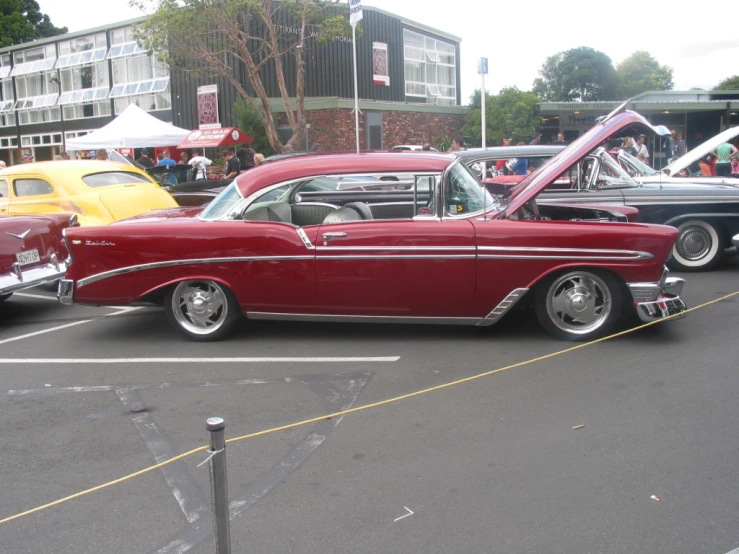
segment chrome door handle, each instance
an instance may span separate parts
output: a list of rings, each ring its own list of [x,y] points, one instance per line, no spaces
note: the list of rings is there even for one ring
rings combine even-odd
[[[328,232],[323,234],[323,238],[324,240],[328,240],[332,238],[342,238],[347,236],[347,233],[343,232]]]

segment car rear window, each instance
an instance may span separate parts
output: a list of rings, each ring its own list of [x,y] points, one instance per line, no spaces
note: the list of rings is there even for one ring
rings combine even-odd
[[[44,195],[50,194],[54,192],[53,187],[45,181],[40,179],[15,179],[13,185],[16,196],[20,197]]]
[[[91,187],[101,187],[119,184],[140,183],[146,183],[151,184],[151,181],[145,176],[133,172],[117,171],[112,171],[110,172],[103,172],[87,175],[81,178],[84,183]]]

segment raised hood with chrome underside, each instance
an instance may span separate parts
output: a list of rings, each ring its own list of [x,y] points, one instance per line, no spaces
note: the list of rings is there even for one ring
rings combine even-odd
[[[634,125],[642,126],[659,135],[669,134],[668,130],[662,126],[652,126],[643,116],[631,111],[625,111],[620,113],[610,114],[585,133],[571,144],[545,163],[536,171],[527,177],[512,190],[508,198],[509,202],[505,214],[505,218],[514,214],[525,204],[535,198],[561,175],[577,164],[595,149],[614,136],[621,130]]]
[[[739,125],[726,130],[721,133],[702,143],[695,148],[666,166],[661,171],[669,176],[675,175],[711,152],[716,149],[719,145],[730,141],[739,135]]]

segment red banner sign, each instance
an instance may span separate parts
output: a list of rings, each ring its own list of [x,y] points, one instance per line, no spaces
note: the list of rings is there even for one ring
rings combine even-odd
[[[225,146],[253,142],[253,139],[246,134],[234,127],[223,127],[225,128],[207,129],[203,129],[192,131],[185,140],[178,145],[178,149],[189,149]]]

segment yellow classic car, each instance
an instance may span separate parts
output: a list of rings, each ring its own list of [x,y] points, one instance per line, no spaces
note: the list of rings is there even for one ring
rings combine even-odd
[[[65,160],[61,161],[43,162],[18,165],[0,170],[0,215],[22,215],[67,212],[77,214],[81,225],[104,225],[156,209],[178,207],[177,203],[169,193],[164,190],[144,172],[131,165],[109,161],[81,160]]]

